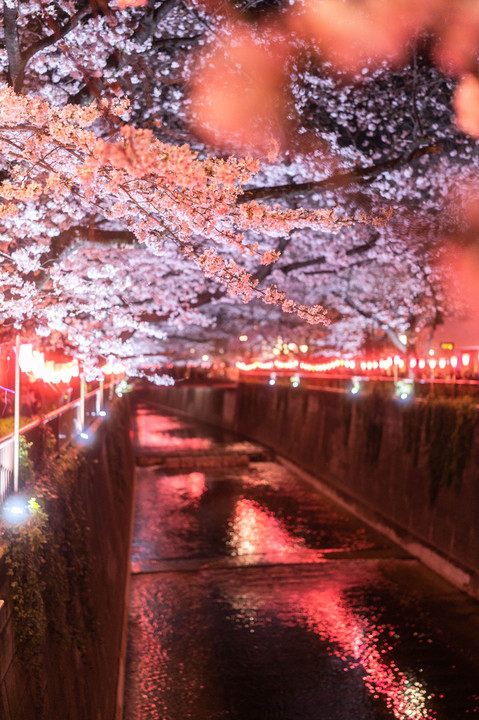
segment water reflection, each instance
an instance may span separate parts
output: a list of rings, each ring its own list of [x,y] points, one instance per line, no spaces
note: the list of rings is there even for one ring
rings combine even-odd
[[[229,598],[231,605],[245,627],[254,629],[255,623],[263,626],[265,617],[278,617],[284,626],[303,628],[319,637],[326,647],[328,655],[341,660],[345,673],[358,669],[362,671],[362,681],[374,700],[382,701],[396,720],[432,720],[436,714],[427,704],[434,696],[411,670],[402,671],[392,658],[399,636],[395,628],[387,624],[378,624],[377,618],[365,615],[369,610],[358,596],[358,587],[362,588],[359,594],[363,594],[368,578],[363,568],[358,572],[348,563],[348,569],[340,573],[340,578],[325,577],[323,583],[317,581],[314,588],[292,586],[275,589],[273,593],[246,593],[242,590]]]
[[[233,517],[229,524],[229,530],[226,543],[231,549],[232,555],[242,556],[249,555],[262,556],[270,562],[283,560],[286,556],[301,553],[302,561],[315,560],[321,558],[321,553],[306,547],[304,538],[293,536],[286,528],[280,519],[253,500],[245,498],[240,498],[235,506]]]

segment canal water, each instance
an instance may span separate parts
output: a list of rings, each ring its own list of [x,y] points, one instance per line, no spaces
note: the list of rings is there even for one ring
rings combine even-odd
[[[434,575],[410,556],[330,502],[309,482],[272,458],[266,450],[213,429],[142,406],[137,413],[135,437],[137,455],[136,506],[132,561],[124,720],[458,720],[479,715],[479,604]]]

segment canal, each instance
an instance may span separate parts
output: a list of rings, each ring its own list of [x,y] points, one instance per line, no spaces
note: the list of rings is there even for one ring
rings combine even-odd
[[[267,450],[223,432],[141,405],[136,415],[135,442],[137,457],[135,526],[132,553],[124,720],[383,720],[459,720],[479,714],[479,605],[425,568],[418,561],[323,497],[315,485],[275,459]]]

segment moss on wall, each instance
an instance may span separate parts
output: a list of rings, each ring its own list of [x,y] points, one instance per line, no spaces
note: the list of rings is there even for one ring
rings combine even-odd
[[[119,658],[115,656],[121,640],[124,594],[129,558],[128,536],[133,480],[133,468],[130,449],[128,408],[125,402],[117,401],[110,408],[108,420],[97,434],[95,447],[71,447],[57,456],[49,452],[40,453],[44,461],[33,471],[24,448],[22,464],[29,477],[23,494],[30,499],[30,513],[25,524],[1,527],[1,542],[10,585],[9,600],[14,631],[14,664],[5,671],[16,673],[15,680],[7,683],[19,697],[9,697],[9,705],[15,714],[29,696],[21,717],[39,720],[55,717],[89,720],[93,717],[112,718],[115,705],[116,673]],[[101,569],[111,558],[104,559],[95,555],[94,548],[103,547],[103,553],[118,553],[117,565],[124,569],[105,587],[105,576]],[[98,522],[98,503],[102,505],[103,523]],[[91,525],[102,536],[93,542]],[[43,435],[46,445],[52,444],[48,432]],[[115,543],[118,536],[126,537],[122,544]]]
[[[414,465],[418,465],[420,458],[420,449],[424,453],[429,479],[428,491],[430,502],[434,505],[441,487],[452,487],[459,489],[465,468],[470,456],[473,443],[474,431],[477,420],[477,411],[475,402],[470,398],[447,399],[433,397],[413,404],[403,412],[403,443],[405,451],[412,454]]]

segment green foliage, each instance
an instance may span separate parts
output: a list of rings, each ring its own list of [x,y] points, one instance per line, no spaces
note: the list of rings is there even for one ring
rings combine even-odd
[[[0,418],[0,438],[10,434],[14,431],[14,416],[8,417]],[[31,417],[20,416],[19,422],[20,428],[26,425],[32,421]]]
[[[30,459],[30,451],[33,443],[28,442],[24,436],[20,435],[19,440],[19,483],[20,487],[29,487],[31,484],[34,476],[33,465],[32,461]]]
[[[19,657],[28,664],[33,663],[40,652],[46,626],[46,617],[42,594],[41,574],[42,570],[42,550],[47,542],[47,516],[38,504],[30,501],[30,517],[21,524],[3,528],[2,542],[8,574],[11,579],[10,584],[17,645]]]
[[[11,596],[18,658],[23,661],[31,674],[38,704],[36,717],[41,718],[44,693],[44,670],[43,653],[55,651],[54,657],[60,660],[64,649],[71,661],[71,650],[86,657],[92,644],[98,641],[99,634],[92,589],[94,577],[90,539],[82,491],[90,485],[91,466],[88,461],[88,451],[71,447],[59,455],[55,455],[55,439],[46,425],[38,437],[42,448],[35,447],[35,469],[30,459],[34,448],[22,438],[20,448],[20,471],[26,492],[35,496],[36,500],[31,502],[31,514],[24,524],[13,527],[1,526],[0,540],[11,581]],[[108,470],[117,479],[119,489],[130,487],[132,465],[128,441],[129,421],[128,403],[123,399],[114,402],[110,408],[105,430]]]
[[[430,398],[422,402],[413,403],[403,414],[403,436],[405,452],[413,452],[413,463],[418,466],[420,448],[423,446],[429,478],[429,497],[432,505],[435,501],[442,487],[454,487],[457,491],[460,487],[464,470],[471,453],[474,431],[477,419],[477,410],[475,402],[470,398],[453,399],[441,398]]]
[[[96,631],[90,582],[92,571],[89,536],[83,503],[80,493],[81,480],[88,472],[86,461],[82,454],[75,448],[70,448],[52,462],[47,463],[42,476],[37,483],[38,491],[42,494],[49,517],[49,542],[44,554],[44,599],[49,621],[49,629],[58,635],[65,642],[73,642],[82,654],[85,650],[86,636]]]
[[[4,525],[1,529],[2,548],[10,577],[11,595],[18,657],[30,667],[39,665],[43,644],[49,633],[59,636],[62,642],[75,645],[79,651],[84,652],[86,634],[94,632],[95,627],[90,587],[91,564],[85,515],[79,489],[81,474],[87,471],[85,462],[77,449],[71,448],[57,458],[51,456],[44,466],[42,476],[34,477],[31,461],[28,456],[29,444],[22,440],[20,447],[20,471],[24,478],[26,491],[34,493],[36,498],[30,500],[30,514],[26,522],[13,526]]]

